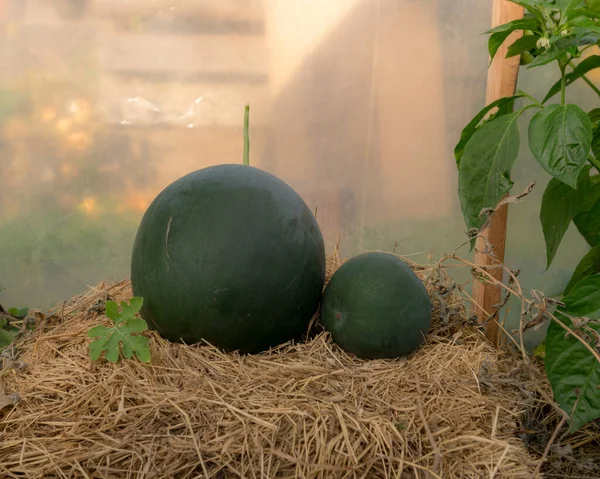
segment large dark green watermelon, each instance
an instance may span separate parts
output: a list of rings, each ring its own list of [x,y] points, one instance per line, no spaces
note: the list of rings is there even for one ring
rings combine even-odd
[[[432,304],[425,286],[406,263],[394,255],[380,252],[369,252],[354,257],[341,265],[331,278],[325,289],[321,305],[321,321],[336,343],[345,350],[359,357],[372,359],[399,357],[413,352],[422,344],[430,326],[432,313]]]
[[[302,198],[286,183],[265,171],[246,165],[224,164],[203,169],[186,175],[165,188],[150,205],[142,220],[134,243],[131,268],[131,280],[134,295],[145,298],[141,316],[165,338],[190,344],[204,340],[226,351],[238,350],[243,353],[259,352],[300,336],[306,329],[319,304],[325,279],[325,251],[323,238],[314,216]]]

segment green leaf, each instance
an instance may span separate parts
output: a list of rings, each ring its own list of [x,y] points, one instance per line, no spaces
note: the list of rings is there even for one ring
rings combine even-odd
[[[600,33],[600,26],[594,22],[591,18],[587,18],[582,16],[575,18],[568,24],[571,25],[578,26],[587,30],[594,33]]]
[[[566,75],[566,85],[569,85],[592,70],[600,67],[600,55],[593,55],[580,62],[571,72]],[[546,103],[548,100],[561,91],[561,80],[555,82],[548,92],[542,102],[542,103]]]
[[[562,13],[562,18],[571,18],[577,10],[584,7],[584,0],[561,0],[558,4]]]
[[[143,298],[135,297],[131,299],[129,305],[125,302],[121,301],[121,313],[122,317],[126,319],[126,320],[130,318],[134,318],[136,314],[141,310],[143,303]]]
[[[577,191],[561,181],[553,178],[548,184],[543,194],[540,213],[540,219],[542,226],[546,247],[547,259],[546,270],[550,267],[560,244],[573,218],[575,211],[575,207],[578,196]]]
[[[591,110],[588,112],[588,115],[592,123],[600,122],[600,108],[596,108]]]
[[[544,1],[540,0],[508,0],[512,3],[522,6],[526,10],[532,14],[536,15],[536,18],[541,16],[542,9],[546,6]]]
[[[562,182],[553,178],[548,184],[543,196],[540,213],[540,218],[545,240],[547,256],[547,263],[546,270],[550,267],[562,239],[575,215],[583,211],[582,207],[585,203],[582,199],[583,195],[586,195],[590,187],[589,165],[585,165],[579,176],[576,190]]]
[[[12,316],[18,319],[22,319],[26,317],[27,316],[29,312],[29,308],[16,308],[12,307],[14,308],[9,308],[8,313]]]
[[[596,159],[600,159],[600,122],[596,119],[590,115],[591,120],[595,126],[593,132],[593,136],[591,148],[592,152]]]
[[[563,51],[553,50],[547,50],[547,51],[536,57],[532,62],[527,65],[527,68],[532,68],[542,66],[559,59],[563,55]]]
[[[564,329],[553,320],[548,327],[546,338],[546,372],[553,390],[555,399],[563,410],[570,415],[570,428],[573,433],[589,422],[600,417],[600,364],[589,350],[576,338],[571,335],[567,335]],[[557,308],[557,318],[570,328],[574,328],[573,322],[567,315],[575,317],[585,317],[594,320],[600,319],[600,274],[596,274],[579,282],[563,300],[565,306]],[[596,334],[600,334],[600,322],[589,321],[588,327],[594,330]],[[590,346],[595,347],[593,337]]]
[[[106,315],[114,321],[114,326],[109,328],[103,325],[92,327],[88,332],[88,338],[99,338],[89,344],[90,357],[96,361],[104,351],[104,358],[112,363],[117,363],[121,350],[125,359],[130,359],[135,354],[140,361],[146,362],[150,361],[149,339],[135,334],[146,330],[148,326],[145,320],[135,317],[142,307],[142,298],[131,298],[130,304],[121,301],[121,314],[115,301],[106,301]]]
[[[600,245],[600,198],[592,206],[588,211],[578,214],[573,220],[577,228],[590,246],[595,246]],[[600,184],[596,189],[596,190],[600,190]]]
[[[538,22],[532,18],[522,18],[498,26],[484,33],[491,34],[488,41],[488,50],[491,60],[493,60],[498,50],[512,32],[522,30],[535,30],[538,26]]]
[[[459,172],[459,180],[458,191],[465,222],[468,228],[480,228],[486,220],[480,214],[483,208],[494,208],[500,200],[511,188],[513,184],[510,173],[519,151],[519,136],[518,123],[519,113],[513,113],[508,115],[504,115],[488,122],[478,129],[466,145]]]
[[[529,145],[531,152],[543,169],[555,178],[576,189],[577,179],[581,171],[586,164],[591,147],[592,137],[592,126],[588,115],[576,105],[560,105],[554,104],[543,109],[533,117],[529,126]]]
[[[100,357],[102,353],[105,348],[109,336],[105,336],[107,337],[102,337],[95,340],[90,343],[89,348],[90,356],[95,362]]]
[[[105,308],[105,313],[107,317],[115,322],[119,319],[119,311],[117,303],[113,301],[109,300],[110,301],[106,301]]]
[[[518,39],[509,46],[506,57],[507,58],[513,57],[535,48],[539,37],[535,35],[527,35]]]
[[[594,247],[585,255],[576,268],[565,290],[565,294],[569,294],[572,289],[582,280],[590,276],[600,273],[600,245]]]
[[[498,106],[496,117],[502,116],[513,112],[514,103],[516,99],[527,96],[521,93],[513,96],[501,98],[489,104],[482,109],[469,123],[462,131],[460,139],[454,150],[455,159],[458,167],[460,167],[460,163],[464,152],[465,146],[471,138],[476,130],[479,124],[490,110]]]
[[[0,350],[1,350],[10,345],[18,333],[18,330],[0,328]]]
[[[579,195],[577,212],[573,219],[573,221],[580,233],[592,248],[600,243],[600,180],[600,175],[596,175],[592,177],[588,175],[585,180],[578,188]]]

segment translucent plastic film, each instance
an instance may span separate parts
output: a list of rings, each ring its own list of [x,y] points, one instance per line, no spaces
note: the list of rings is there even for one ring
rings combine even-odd
[[[457,175],[452,151],[464,125],[484,104],[488,60],[484,32],[490,24],[491,2],[464,0],[100,0],[2,0],[0,6],[0,303],[42,308],[84,290],[87,285],[127,277],[133,237],[142,214],[155,195],[169,183],[190,171],[219,163],[242,163],[244,104],[250,103],[250,162],[287,180],[316,212],[329,248],[339,241],[346,256],[364,249],[394,250],[405,254],[449,252],[466,239],[456,191]],[[543,241],[538,220],[539,197],[510,210],[508,262],[523,269],[526,282],[561,289],[582,246],[572,239],[573,247],[563,249],[552,272],[544,273]],[[527,157],[516,172],[517,188],[537,178],[548,181]],[[535,93],[546,85],[530,84]],[[523,75],[521,83],[534,83]]]

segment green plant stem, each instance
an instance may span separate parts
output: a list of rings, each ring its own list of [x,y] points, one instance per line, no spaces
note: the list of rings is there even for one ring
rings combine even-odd
[[[560,65],[561,75],[561,105],[565,105],[566,101],[566,70],[565,66]]]
[[[595,157],[591,156],[589,156],[588,159],[589,161],[598,172],[600,173],[600,161],[598,161]]]
[[[246,104],[245,108],[244,121],[244,147],[243,160],[243,164],[249,166],[249,150],[250,146],[249,135],[249,104]]]

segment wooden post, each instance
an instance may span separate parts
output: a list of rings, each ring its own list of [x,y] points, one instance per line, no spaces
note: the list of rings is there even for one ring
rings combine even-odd
[[[486,105],[502,97],[514,95],[516,90],[520,57],[505,58],[509,45],[521,36],[523,32],[513,32],[500,48],[497,53],[488,72],[486,98]],[[506,238],[508,205],[504,205],[495,214],[488,229],[482,234],[493,247],[493,254],[500,263],[504,262]],[[475,281],[473,288],[473,297],[476,303],[484,309],[477,308],[477,314],[480,324],[493,312],[495,306],[501,302],[501,287]],[[524,8],[506,0],[493,0],[492,27],[523,17]],[[495,260],[489,256],[480,252],[484,249],[485,242],[482,238],[478,238],[476,245],[475,263],[483,267],[494,264]],[[486,326],[486,336],[496,347],[499,343],[499,326],[497,321],[490,321]],[[501,281],[503,274],[502,268],[492,268],[488,272]]]

